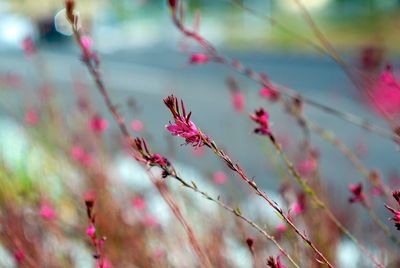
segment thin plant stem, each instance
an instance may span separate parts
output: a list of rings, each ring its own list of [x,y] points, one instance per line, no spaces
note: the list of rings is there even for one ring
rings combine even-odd
[[[400,241],[390,230],[388,226],[383,223],[375,212],[372,208],[368,206],[364,206],[368,213],[371,218],[376,225],[384,232],[386,236],[390,238],[390,239],[396,246],[400,246]]]
[[[104,84],[98,69],[94,66],[90,60],[84,59],[83,61],[96,84],[97,88],[101,94],[106,105],[109,111],[112,115],[114,119],[117,123],[120,130],[123,136],[132,146],[133,150],[131,152],[135,158],[139,154],[134,146],[135,143],[132,143],[133,138],[129,132],[123,117],[121,116],[116,107],[112,102],[107,90]],[[187,222],[182,220],[183,217],[176,208],[171,200],[173,200],[172,196],[161,195],[166,200],[167,204],[171,205],[170,208],[173,209],[174,214],[183,225],[189,239],[190,244],[198,256],[202,266],[207,268],[212,267],[208,258],[206,254],[201,250],[198,242],[194,235],[192,230]],[[73,34],[76,42],[79,46],[84,57],[89,53],[86,48],[83,44],[81,40],[81,35],[77,28],[75,27],[74,22],[70,20],[71,25],[73,30]]]
[[[322,262],[328,265],[328,267],[333,267],[333,266],[314,244],[311,240],[306,234],[299,230],[292,220],[286,215],[276,202],[271,199],[268,195],[257,186],[256,182],[248,177],[243,170],[238,164],[234,164],[228,155],[226,155],[224,151],[217,146],[215,142],[210,140],[203,135],[203,140],[204,144],[208,147],[219,157],[223,160],[228,167],[239,175],[250,187],[258,195],[266,201],[282,218],[294,231],[319,257],[318,262]]]
[[[267,135],[272,144],[275,148],[277,152],[281,156],[287,167],[289,172],[294,177],[305,193],[311,197],[311,198],[319,208],[323,209],[328,216],[332,221],[338,228],[343,233],[360,248],[361,251],[372,260],[377,267],[382,268],[384,267],[370,251],[363,245],[361,243],[336,217],[330,209],[326,205],[318,196],[315,192],[308,184],[306,180],[301,177],[301,176],[282,150],[280,145],[272,134]]]
[[[374,124],[367,120],[352,114],[338,110],[305,97],[301,95],[296,91],[286,86],[271,83],[265,79],[265,75],[254,71],[250,68],[246,67],[236,60],[231,60],[224,56],[218,53],[217,49],[208,41],[197,33],[186,28],[179,17],[176,9],[172,9],[172,18],[173,22],[177,28],[182,34],[198,43],[209,55],[212,61],[226,66],[256,82],[265,87],[270,87],[272,86],[278,89],[280,93],[292,99],[302,98],[303,102],[320,110],[337,117],[359,127],[388,139],[396,141],[400,141],[399,137],[393,132]]]
[[[336,148],[345,156],[361,175],[362,175],[374,186],[382,190],[386,197],[389,198],[391,197],[391,192],[389,188],[385,185],[381,179],[376,180],[372,179],[371,173],[372,171],[368,169],[368,167],[364,165],[357,155],[342,141],[336,137],[334,133],[327,130],[319,126],[308,120],[306,120],[308,127],[325,140],[332,144]]]
[[[153,174],[148,170],[148,174],[152,182],[160,194],[166,202],[177,219],[181,224],[184,228],[189,240],[191,245],[193,245],[193,249],[200,258],[203,267],[211,268],[212,265],[207,255],[203,251],[198,241],[195,236],[192,228],[188,222],[183,215],[181,210],[179,206],[172,196],[170,192],[165,183],[155,178]]]
[[[272,242],[287,258],[293,266],[298,268],[299,266],[289,254],[288,252],[284,250],[282,246],[275,240],[274,236],[270,235],[267,231],[245,216],[244,216],[240,210],[232,208],[225,203],[220,200],[219,196],[217,199],[211,196],[207,193],[199,189],[197,185],[188,183],[183,179],[177,175],[172,177],[180,182],[184,187],[188,188],[201,195],[206,199],[211,201],[215,203],[219,206],[233,214],[251,226],[266,238]]]
[[[354,75],[352,71],[347,64],[329,41],[327,37],[322,32],[314,21],[311,15],[303,4],[301,0],[293,0],[299,8],[302,13],[305,20],[308,25],[313,32],[316,38],[320,41],[321,45],[325,48],[328,53],[342,68],[346,74],[356,87],[358,90],[363,91],[365,85],[361,84],[359,78],[360,76],[364,78],[367,82],[372,83],[373,81],[367,76],[363,73],[359,71],[357,76]],[[366,90],[367,95],[375,104],[378,109],[382,114],[388,121],[392,128],[394,128],[393,118],[388,112],[384,110],[381,104],[372,97],[370,91]]]

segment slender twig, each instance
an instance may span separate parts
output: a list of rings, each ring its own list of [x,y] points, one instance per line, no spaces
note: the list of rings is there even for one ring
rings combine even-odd
[[[72,27],[74,37],[81,50],[83,57],[83,61],[90,73],[96,84],[97,88],[101,94],[106,105],[108,109],[117,123],[120,130],[122,134],[126,140],[132,147],[131,152],[136,159],[140,156],[140,152],[138,152],[138,148],[136,147],[134,142],[132,142],[134,138],[130,134],[123,118],[118,111],[115,105],[114,106],[104,84],[98,69],[88,57],[86,56],[91,54],[87,47],[84,46],[81,39],[81,35],[74,22],[75,18],[73,11],[73,4],[69,11],[68,9],[68,2],[72,3],[74,2],[70,0],[66,0],[67,8],[67,15]],[[206,254],[201,250],[198,242],[194,235],[194,234],[188,226],[187,222],[182,221],[183,217],[182,215],[177,213],[178,211],[175,206],[172,205],[172,196],[166,196],[162,195],[173,210],[174,214],[182,224],[185,223],[183,226],[189,238],[191,246],[198,256],[201,263],[203,267],[212,267],[208,258]]]
[[[207,255],[203,251],[201,247],[194,234],[193,228],[190,225],[183,215],[181,210],[177,203],[172,196],[165,183],[155,178],[153,174],[148,170],[148,174],[152,182],[155,186],[158,191],[172,211],[185,230],[187,235],[190,242],[193,246],[194,250],[199,256],[201,261],[203,261],[203,267],[207,267],[211,268],[212,265]]]
[[[283,219],[306,244],[310,246],[313,251],[318,255],[318,259],[315,261],[326,263],[329,267],[333,267],[332,265],[311,240],[304,232],[300,231],[291,218],[289,214],[285,214],[282,208],[263,191],[258,187],[255,181],[246,175],[246,174],[239,164],[235,164],[227,154],[221,149],[217,145],[214,141],[198,129],[194,123],[190,119],[192,112],[186,113],[186,111],[183,100],[179,101],[175,96],[171,95],[164,99],[164,103],[170,111],[176,124],[171,124],[166,128],[174,135],[184,137],[187,144],[191,144],[196,147],[205,146],[211,149],[217,156],[223,160],[227,167],[239,175],[244,182],[249,185],[249,188],[266,201]]]
[[[363,91],[367,93],[367,95],[384,117],[387,120],[393,129],[395,127],[392,116],[382,107],[382,104],[377,101],[371,96],[371,92],[368,90],[364,90],[366,85],[359,80],[360,77],[364,78],[367,82],[367,84],[372,84],[373,80],[362,72],[356,69],[357,74],[355,75],[346,62],[342,58],[340,55],[329,41],[322,31],[321,31],[304,5],[301,0],[293,0],[300,10],[306,22],[307,23],[317,39],[319,40],[321,44],[326,50],[331,57],[333,59],[340,65],[346,74],[359,91]]]
[[[251,179],[245,174],[243,170],[238,164],[234,164],[228,155],[226,155],[224,151],[218,147],[215,142],[204,139],[205,145],[209,147],[217,156],[224,160],[227,166],[238,174],[250,187],[250,188],[254,190],[256,194],[263,198],[283,219],[295,232],[306,244],[308,244],[321,259],[319,262],[325,262],[329,267],[333,267],[332,265],[313,243],[304,233],[300,231],[289,217],[289,216],[285,214],[275,201],[274,201],[263,191],[258,187],[255,181]]]
[[[359,127],[384,137],[395,141],[399,141],[399,137],[391,131],[376,125],[365,119],[359,117],[355,115],[338,110],[305,97],[301,95],[296,91],[286,86],[272,83],[266,80],[264,74],[256,72],[250,68],[246,67],[236,60],[232,60],[219,53],[215,47],[211,43],[194,31],[188,30],[178,16],[177,8],[172,8],[172,19],[177,29],[187,37],[197,42],[209,55],[211,60],[216,63],[222,64],[255,81],[265,87],[273,87],[279,89],[280,93],[290,98],[295,99],[301,97],[304,103],[319,109]]]
[[[334,214],[327,206],[318,196],[315,192],[308,184],[307,180],[303,179],[292,163],[290,161],[282,150],[281,146],[276,140],[272,133],[267,136],[275,148],[277,152],[281,156],[285,163],[291,175],[295,178],[297,183],[301,186],[305,193],[310,196],[310,197],[315,203],[319,208],[323,209],[328,216],[331,220],[338,228],[341,231],[362,250],[364,254],[370,258],[374,263],[378,267],[382,268],[384,267],[370,251],[363,245],[361,243],[336,217]]]
[[[199,189],[197,185],[193,185],[186,182],[185,180],[178,176],[173,176],[173,178],[180,182],[184,187],[189,188],[197,193],[202,195],[205,198],[215,203],[224,209],[230,212],[239,218],[247,223],[255,229],[274,244],[288,259],[294,267],[299,267],[299,266],[288,253],[282,247],[276,240],[274,236],[270,235],[267,231],[245,216],[238,210],[231,207],[226,204],[227,203],[222,202],[220,198],[214,198],[207,193]]]
[[[389,227],[382,222],[379,217],[372,208],[368,206],[364,206],[367,211],[369,215],[377,226],[384,232],[386,236],[390,238],[390,239],[395,245],[400,246],[400,240],[390,231]]]
[[[290,36],[292,36],[299,40],[305,44],[310,46],[312,47],[319,52],[323,54],[328,54],[329,56],[329,52],[324,48],[320,46],[320,45],[304,36],[301,35],[297,32],[287,27],[274,17],[263,14],[262,14],[246,5],[245,5],[243,1],[237,0],[221,0],[225,2],[227,2],[226,1],[233,5],[238,7],[250,13],[251,14],[267,21],[273,26],[284,32]]]
[[[391,191],[387,185],[385,185],[381,179],[375,179],[371,175],[373,171],[363,164],[359,158],[345,143],[335,136],[335,134],[319,126],[308,120],[305,121],[311,130],[312,130],[321,137],[330,143],[342,153],[345,157],[349,159],[350,163],[355,167],[358,172],[362,175],[375,187],[383,191],[383,192],[387,198],[391,198]]]

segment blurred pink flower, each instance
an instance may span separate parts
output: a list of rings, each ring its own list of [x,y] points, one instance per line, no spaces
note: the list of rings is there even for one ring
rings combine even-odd
[[[95,238],[95,234],[96,230],[94,225],[93,224],[89,224],[91,225],[86,229],[86,233],[89,237],[94,238]]]
[[[35,54],[37,50],[36,49],[35,43],[31,37],[27,37],[23,39],[21,45],[24,52],[26,56],[31,56]]]
[[[213,173],[213,180],[216,184],[221,185],[225,183],[227,179],[227,177],[225,173],[226,172],[220,171],[216,171],[218,172]]]
[[[32,109],[30,109],[26,111],[25,115],[25,119],[24,119],[26,124],[30,126],[35,126],[37,125],[39,121],[39,117],[38,113],[34,110]]]
[[[14,253],[14,257],[17,263],[21,263],[25,258],[25,252],[23,250],[19,249],[17,249]]]
[[[85,151],[85,149],[78,145],[74,145],[71,149],[70,152],[71,158],[76,161],[80,163],[82,165],[87,167],[91,165],[92,163],[92,157],[89,153]]]
[[[197,53],[196,54],[192,54],[190,58],[189,63],[194,64],[204,64],[208,62],[209,61],[209,57],[205,54]]]
[[[54,211],[53,207],[48,204],[45,203],[41,205],[40,210],[40,214],[43,219],[49,220],[53,220],[56,216],[55,209]]]
[[[166,254],[165,250],[161,248],[156,248],[153,253],[153,256],[156,258],[161,258],[165,256]]]
[[[265,87],[260,89],[259,94],[260,96],[266,98],[271,101],[276,101],[278,99],[279,95],[279,94],[275,89],[267,87]]]
[[[136,120],[132,120],[131,125],[132,130],[138,132],[139,132],[143,131],[144,127],[144,125],[142,121],[135,119]]]
[[[257,128],[255,128],[254,132],[261,135],[270,135],[269,122],[269,116],[267,113],[263,108],[259,108],[259,109],[255,111],[255,113],[250,115],[250,118],[260,126]]]
[[[371,189],[371,194],[374,196],[383,196],[384,192],[385,191],[381,188],[383,187],[378,187],[376,186]]]
[[[150,227],[157,227],[159,225],[159,221],[158,220],[154,215],[150,214],[146,214],[143,219],[142,221],[145,226]]]
[[[110,261],[106,259],[104,259],[102,260],[97,262],[96,267],[97,268],[111,268],[112,266]]]
[[[286,266],[282,264],[281,259],[280,261],[280,256],[277,257],[275,261],[275,258],[271,256],[267,259],[267,267],[272,268],[286,268]]]
[[[92,37],[90,37],[86,35],[85,35],[81,37],[81,42],[83,47],[88,50],[90,51],[92,47],[93,42],[91,38]]]
[[[384,115],[396,115],[400,113],[400,84],[393,75],[392,69],[389,65],[384,72],[380,76],[376,84],[372,87],[370,95],[372,108],[379,114]]]
[[[96,115],[90,120],[89,125],[90,129],[94,131],[96,133],[100,133],[104,132],[107,128],[108,126],[108,122],[107,120],[103,118],[98,115]]]
[[[297,167],[296,167],[301,176],[307,176],[314,172],[317,168],[318,166],[318,162],[317,160],[313,158],[309,158],[301,161],[297,164]]]
[[[240,113],[244,111],[245,103],[245,97],[240,91],[236,91],[231,94],[233,107],[234,107],[235,111]]]
[[[365,195],[363,194],[362,185],[361,183],[356,183],[358,184],[349,184],[348,188],[352,194],[352,197],[349,198],[349,202],[352,203],[358,203],[356,202],[364,203],[366,199]]]
[[[298,215],[304,212],[306,208],[306,203],[305,205],[306,199],[306,197],[304,193],[301,193],[297,195],[297,200],[292,204],[291,208],[294,214],[297,215]]]
[[[391,220],[395,223],[395,227],[400,231],[400,210],[396,210],[389,206],[385,204],[385,206],[388,210],[394,214],[394,216],[389,220]],[[393,196],[397,202],[400,207],[400,189],[399,191],[395,191],[393,192]]]
[[[135,209],[140,211],[145,209],[146,205],[146,202],[143,197],[137,196],[138,197],[134,197],[132,201],[132,204]]]
[[[276,228],[277,233],[280,234],[284,233],[287,229],[287,226],[285,224],[281,223],[277,225]]]
[[[77,161],[80,161],[83,157],[85,153],[84,149],[78,145],[74,145],[71,149],[70,153],[72,158],[73,159]]]

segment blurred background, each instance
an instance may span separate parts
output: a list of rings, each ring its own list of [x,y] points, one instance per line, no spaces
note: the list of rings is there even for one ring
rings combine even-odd
[[[254,150],[254,157],[247,154],[258,147],[236,141],[250,138],[250,129],[246,118],[235,119],[225,79],[233,74],[237,77],[239,85],[247,100],[245,111],[250,112],[261,103],[257,94],[259,86],[246,78],[238,76],[224,67],[211,64],[206,66],[190,67],[188,63],[188,54],[202,50],[195,45],[185,40],[172,24],[165,1],[136,1],[132,0],[104,1],[86,1],[77,1],[84,32],[91,36],[94,48],[101,57],[103,75],[117,104],[126,106],[129,98],[136,99],[143,120],[150,133],[154,133],[158,146],[165,147],[163,126],[168,120],[168,116],[160,100],[171,92],[185,99],[192,108],[200,126],[208,126],[211,135],[226,145],[233,143],[231,150],[258,176],[262,174],[265,160]],[[308,42],[319,43],[294,0],[273,1],[269,0],[239,1],[219,0],[215,1],[185,1],[187,24],[192,26],[196,10],[201,15],[200,33],[228,56],[238,59],[255,70],[266,73],[272,81],[292,87],[306,96],[325,104],[332,104],[339,110],[350,112],[386,127],[385,122],[374,114],[365,103],[362,95],[355,88],[340,66],[327,55],[316,50]],[[78,51],[71,37],[63,34],[61,22],[55,22],[55,17],[63,7],[63,1],[2,1],[0,8],[0,51],[1,55],[0,70],[4,81],[15,80],[24,87],[40,87],[44,79],[49,79],[61,96],[60,104],[67,109],[75,102],[70,92],[73,85],[79,80],[92,88],[92,84],[78,58]],[[351,66],[360,67],[366,61],[364,53],[372,54],[375,70],[381,70],[387,62],[396,67],[399,39],[399,1],[391,0],[302,0],[315,22],[331,43]],[[316,122],[329,123],[326,127],[333,130],[345,141],[358,147],[360,142],[371,147],[371,152],[366,161],[375,165],[379,162],[383,171],[389,173],[397,166],[396,151],[390,142],[333,117],[307,107],[306,111]],[[32,37],[41,55],[44,70],[25,57],[22,48],[23,40],[28,36]],[[292,121],[276,106],[271,114],[278,132],[291,133]],[[10,101],[14,92],[7,91],[2,98],[4,105],[11,105]],[[109,116],[98,99],[96,106],[104,116]],[[129,118],[137,116],[125,110],[123,114]],[[326,162],[326,169],[332,168],[330,160]],[[273,18],[279,25],[273,24],[269,18]],[[384,151],[385,161],[380,161]],[[244,10],[240,5],[244,5],[248,10]],[[205,167],[211,163],[204,161]]]
[[[165,154],[178,163],[185,174],[199,178],[207,184],[206,188],[215,191],[215,172],[223,171],[232,185],[223,191],[238,196],[246,205],[246,190],[237,186],[241,182],[209,152],[194,152],[190,146],[180,146],[183,141],[177,138],[171,138],[164,128],[171,119],[161,100],[171,93],[184,99],[187,107],[193,111],[193,119],[199,127],[232,155],[264,189],[274,194],[280,185],[273,179],[280,176],[272,149],[267,142],[254,136],[248,114],[263,105],[270,113],[273,128],[295,163],[304,161],[304,153],[297,145],[302,142],[302,134],[295,122],[280,106],[268,103],[259,96],[260,85],[220,65],[212,64],[190,66],[189,55],[202,49],[187,40],[173,26],[165,0],[76,0],[83,32],[93,40],[93,49],[99,54],[102,76],[113,100],[119,108],[134,133],[146,137],[154,151]],[[80,53],[72,37],[66,34],[64,22],[59,16],[64,4],[62,0],[1,0],[0,5],[0,157],[4,163],[23,174],[25,192],[29,192],[36,182],[45,181],[53,199],[58,200],[64,188],[63,181],[77,174],[64,174],[63,160],[54,155],[53,137],[72,144],[83,140],[74,132],[78,124],[85,125],[83,117],[77,116],[80,89],[88,94],[94,114],[102,116],[109,123],[102,145],[108,156],[101,159],[120,182],[129,185],[133,191],[140,191],[144,188],[143,172],[138,165],[132,163],[119,144],[117,128],[80,59]],[[358,91],[341,67],[325,53],[315,49],[310,43],[320,44],[294,0],[190,0],[185,2],[187,26],[194,25],[196,11],[200,16],[200,33],[218,48],[221,53],[238,60],[257,71],[266,73],[272,81],[291,87],[307,97],[341,111],[355,114],[391,131],[392,127],[370,107],[362,92]],[[301,0],[313,19],[332,45],[352,68],[365,68],[372,77],[378,77],[388,63],[392,65],[396,77],[400,44],[400,0]],[[305,106],[305,114],[312,120],[332,132],[354,150],[368,167],[378,170],[384,181],[399,186],[398,169],[399,157],[398,148],[392,141],[364,130],[314,108]],[[347,183],[361,181],[362,177],[334,147],[313,133],[311,140],[318,152],[321,171],[332,196],[341,195],[342,199],[337,201],[336,206],[347,205]],[[50,87],[51,97],[68,130],[56,132],[50,139],[45,116],[41,117],[42,99]],[[233,106],[227,80],[233,76],[245,99],[244,109],[239,111]],[[26,37],[31,38],[37,51],[33,57],[26,53]],[[348,267],[357,262],[345,253],[342,258]],[[154,214],[164,217],[159,208]],[[44,128],[35,129],[36,124]]]

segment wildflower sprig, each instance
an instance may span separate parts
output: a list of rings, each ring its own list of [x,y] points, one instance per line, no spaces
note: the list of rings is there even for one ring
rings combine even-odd
[[[196,126],[190,119],[192,113],[190,111],[187,115],[183,101],[181,99],[180,106],[177,98],[171,95],[164,99],[164,104],[168,107],[172,114],[175,124],[171,123],[166,126],[167,130],[175,136],[179,136],[185,139],[186,144],[190,144],[196,147],[200,147],[208,143],[209,143],[209,138],[199,130]]]
[[[260,113],[260,109],[257,109],[254,114],[250,115],[251,119],[256,122],[260,127],[259,127],[254,129],[254,133],[264,136],[266,136],[274,147],[276,151],[281,157],[286,165],[288,171],[302,188],[303,190],[319,208],[323,209],[331,220],[337,227],[341,231],[361,249],[363,253],[371,259],[377,267],[382,268],[384,267],[374,255],[343,225],[325,203],[309,185],[307,180],[302,177],[299,172],[296,168],[288,158],[282,149],[281,145],[279,144],[272,131],[269,129],[268,124],[267,117],[264,111]],[[260,132],[259,129],[261,126],[265,130]],[[358,193],[357,189],[353,189],[356,194]],[[357,195],[358,199],[357,200],[361,198],[361,195]]]
[[[179,111],[179,101],[175,96],[171,95],[164,99],[164,102],[171,112],[175,121],[185,126],[179,128],[179,135],[175,135],[186,139],[186,143],[196,146],[205,146],[211,149],[217,156],[221,158],[230,169],[238,174],[242,180],[246,182],[254,192],[265,200],[283,219],[305,243],[311,247],[314,252],[318,255],[318,262],[322,262],[328,265],[328,267],[333,267],[331,263],[327,259],[316,247],[313,242],[309,239],[305,233],[299,230],[292,220],[290,216],[285,213],[276,202],[271,199],[265,192],[261,190],[253,179],[249,178],[239,164],[235,164],[227,154],[221,149],[217,145],[212,139],[198,130],[194,123],[189,120],[191,114],[190,112],[187,116],[183,101],[181,99],[182,115]],[[166,127],[173,135],[177,133],[175,127],[172,131]],[[186,137],[190,137],[189,141]],[[266,126],[262,124],[264,128]],[[197,138],[193,138],[194,135]]]
[[[301,95],[297,91],[282,85],[272,83],[268,78],[266,74],[258,72],[244,65],[237,60],[228,58],[217,51],[217,49],[207,40],[196,31],[186,27],[183,20],[183,13],[181,1],[175,0],[173,9],[171,7],[171,17],[173,22],[176,27],[184,36],[197,42],[205,51],[201,59],[207,58],[206,61],[201,60],[201,63],[208,62],[213,62],[224,65],[242,74],[250,79],[255,81],[265,88],[271,89],[279,94],[295,100],[300,96],[305,104],[312,106],[326,113],[330,114],[350,123],[361,128],[397,142],[400,142],[399,135],[392,131],[386,129],[374,124],[368,120],[359,117],[350,113],[345,112],[312,100]]]
[[[95,254],[94,252],[93,256],[96,261],[96,268],[104,268],[106,267],[105,262],[106,264],[106,261],[103,255],[103,251],[105,242],[106,241],[106,237],[101,237],[99,238],[97,233],[96,226],[96,214],[93,212],[95,203],[95,194],[93,193],[87,193],[85,197],[85,203],[87,215],[89,221],[89,225],[86,230],[86,234],[90,237],[91,241],[92,244],[95,249]]]
[[[393,213],[393,217],[390,219],[394,222],[396,229],[400,231],[400,190],[393,192],[393,198],[397,201],[399,208],[398,210],[395,209],[388,205],[385,205],[386,208],[392,213]]]

